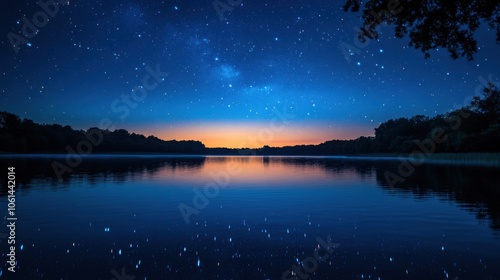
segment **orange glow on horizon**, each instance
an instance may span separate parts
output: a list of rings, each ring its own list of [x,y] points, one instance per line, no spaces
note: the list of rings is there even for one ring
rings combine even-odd
[[[272,125],[268,122],[248,122],[244,123],[240,122],[219,122],[215,123],[201,122],[196,123],[185,123],[170,127],[170,125],[157,125],[153,129],[144,127],[132,128],[132,131],[146,135],[153,135],[164,140],[196,140],[200,141],[208,148],[220,147],[231,148],[259,148],[265,145],[273,147],[278,147],[299,145],[318,144],[327,141],[337,139],[345,140],[357,138],[361,136],[373,135],[373,128],[364,127],[347,124],[339,124],[332,126],[321,124],[317,124],[313,125],[305,122],[296,122],[285,125],[281,124]]]

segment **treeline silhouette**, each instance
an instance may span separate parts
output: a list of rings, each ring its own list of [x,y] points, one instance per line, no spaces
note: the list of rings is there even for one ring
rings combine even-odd
[[[101,141],[96,141],[92,147],[92,153],[163,153],[186,154],[204,154],[205,147],[200,141],[165,141],[153,136],[146,137],[140,134],[130,133],[126,130],[120,129],[112,131],[95,128],[91,128],[86,131],[73,129],[69,126],[62,126],[58,124],[44,125],[46,124],[38,124],[29,119],[21,119],[16,115],[6,112],[0,112],[0,153],[68,153],[67,147],[73,150],[77,150],[79,144],[84,142],[91,143],[87,135],[92,134],[97,139],[96,133],[102,135]]]
[[[352,140],[334,140],[325,142],[318,145],[310,145],[288,146],[279,148],[266,146],[258,149],[233,149],[221,148],[207,149],[207,154],[238,155],[342,155],[380,153],[409,153],[422,150],[423,146],[427,153],[431,147],[433,153],[445,152],[449,153],[462,152],[500,152],[500,92],[494,84],[490,83],[483,89],[483,97],[475,96],[468,106],[430,118],[422,115],[405,118],[392,119],[381,124],[375,130],[375,137],[362,137]]]
[[[165,141],[153,136],[147,137],[120,129],[113,131],[91,128],[86,131],[73,129],[69,126],[37,124],[28,119],[21,119],[16,115],[6,112],[0,112],[0,152],[9,153],[67,153],[67,145],[75,149],[80,142],[88,139],[85,133],[98,132],[102,133],[102,142],[92,148],[95,153],[165,153],[188,154],[245,155],[340,155],[382,153],[411,153],[412,151],[425,149],[434,153],[445,152],[500,152],[500,96],[500,92],[496,86],[490,83],[483,89],[483,97],[475,96],[468,106],[433,117],[419,115],[408,118],[392,119],[381,124],[375,130],[375,137],[362,137],[352,140],[332,140],[316,145],[303,145],[279,147],[272,147],[266,146],[256,149],[206,148],[200,141]]]

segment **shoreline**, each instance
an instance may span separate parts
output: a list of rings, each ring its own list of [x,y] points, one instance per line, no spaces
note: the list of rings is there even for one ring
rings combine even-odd
[[[174,158],[179,157],[188,158],[211,157],[273,157],[278,158],[282,157],[291,158],[306,158],[350,160],[365,160],[404,161],[408,161],[415,165],[426,164],[461,165],[470,166],[483,166],[500,167],[500,153],[437,153],[428,155],[424,155],[420,158],[412,158],[410,154],[392,154],[388,153],[380,154],[363,154],[341,155],[275,155],[271,154],[267,155],[248,155],[242,154],[238,155],[210,154],[176,154],[154,153],[95,153],[86,155],[78,155],[84,158],[128,158]],[[28,154],[6,154],[0,154],[0,159],[17,158],[64,158],[69,154],[65,153],[50,153]]]

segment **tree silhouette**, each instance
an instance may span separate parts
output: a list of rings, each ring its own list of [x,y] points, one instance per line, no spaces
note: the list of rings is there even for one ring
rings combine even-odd
[[[484,97],[482,100],[480,96],[474,96],[470,108],[476,112],[483,114],[487,117],[490,122],[495,122],[495,124],[500,123],[500,90],[498,90],[494,84],[490,82],[486,88],[485,86],[484,93]]]
[[[205,147],[200,141],[165,141],[153,136],[146,137],[140,134],[130,133],[126,130],[122,129],[118,129],[114,131],[102,130],[94,127],[86,131],[73,129],[69,126],[64,126],[57,124],[48,125],[44,124],[38,124],[29,119],[22,119],[14,114],[0,111],[0,153],[68,153],[68,147],[74,149],[83,142],[88,141],[87,135],[93,131],[102,135],[102,141],[92,146],[92,151],[96,153],[164,153],[187,154],[203,154],[205,151]]]
[[[0,117],[0,129],[4,129],[15,130],[19,129],[21,125],[21,119],[16,115],[6,112],[1,112]]]
[[[419,1],[413,0],[373,0],[363,1],[365,4],[363,8],[360,0],[346,0],[344,11],[358,12],[362,7],[362,18],[365,24],[357,36],[364,42],[368,38],[373,39],[379,36],[380,24],[395,24],[395,36],[400,39],[409,34],[410,41],[409,45],[422,51],[426,59],[430,57],[430,49],[444,48],[448,50],[452,58],[466,57],[468,60],[472,60],[474,55],[477,51],[477,41],[472,37],[482,22],[487,23],[492,28],[496,28],[496,41],[500,44],[500,0],[423,0]]]
[[[483,89],[483,96],[475,96],[469,106],[430,118],[422,115],[417,115],[410,118],[402,118],[392,119],[382,123],[375,129],[375,137],[361,137],[351,140],[335,140],[327,141],[318,145],[303,145],[280,147],[271,147],[266,145],[258,149],[248,149],[206,148],[200,141],[165,141],[153,136],[146,136],[129,132],[123,129],[113,131],[91,128],[86,131],[72,129],[70,126],[62,126],[57,124],[47,125],[38,124],[28,119],[22,119],[15,115],[7,112],[0,112],[0,153],[68,153],[66,146],[77,147],[83,141],[87,141],[86,135],[99,132],[102,136],[102,142],[92,147],[94,153],[165,153],[188,154],[249,155],[337,155],[383,153],[410,153],[418,148],[418,143],[426,139],[433,139],[433,132],[437,129],[443,132],[445,136],[443,142],[435,143],[434,152],[500,152],[500,91],[495,84],[491,83]]]

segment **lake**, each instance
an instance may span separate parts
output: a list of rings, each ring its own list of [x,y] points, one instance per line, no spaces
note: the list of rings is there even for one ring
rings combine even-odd
[[[418,166],[392,187],[386,179],[386,173],[400,174],[398,160],[359,159],[327,157],[251,157],[119,155],[108,156],[102,155],[85,157],[76,169],[59,180],[50,165],[55,161],[65,162],[64,155],[0,157],[1,182],[0,210],[4,224],[0,232],[2,253],[1,279],[10,279],[294,279],[500,279],[500,169],[491,167],[424,164]],[[8,191],[7,182],[9,166],[14,166],[16,181],[15,273],[8,271]]]

